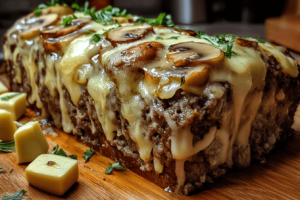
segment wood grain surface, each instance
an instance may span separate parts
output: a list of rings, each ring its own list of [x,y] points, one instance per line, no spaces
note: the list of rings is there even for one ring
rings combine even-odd
[[[284,16],[277,18],[270,18],[265,21],[265,26],[266,38],[276,43],[287,47],[295,51],[300,52],[300,15],[296,16]]]
[[[4,169],[5,173],[0,173],[0,198],[14,193],[19,190],[23,189],[27,191],[24,199],[300,199],[300,135],[296,134],[288,143],[286,147],[278,149],[269,156],[264,164],[253,164],[248,168],[234,172],[230,172],[221,180],[213,184],[212,188],[191,196],[185,196],[169,193],[143,178],[130,171],[114,171],[110,176],[104,173],[108,166],[108,162],[114,162],[109,159],[100,155],[97,151],[86,164],[82,157],[85,151],[89,148],[76,139],[76,137],[55,129],[57,136],[49,134],[45,135],[50,146],[49,151],[58,144],[69,154],[75,154],[78,156],[79,172],[80,173],[78,182],[70,188],[64,196],[58,197],[40,191],[29,185],[25,177],[24,171],[28,164],[17,164],[16,153],[0,153],[0,167]],[[19,121],[22,123],[33,120],[42,120],[32,110],[28,109],[25,117]],[[50,128],[47,125],[42,127],[44,129]]]

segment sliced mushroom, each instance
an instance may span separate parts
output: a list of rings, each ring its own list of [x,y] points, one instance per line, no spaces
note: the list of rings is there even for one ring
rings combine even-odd
[[[125,69],[125,68],[130,70],[135,69],[141,69],[145,65],[149,63],[154,61],[159,55],[159,51],[165,48],[164,47],[161,43],[155,42],[145,42],[136,46],[130,47],[130,48],[117,53],[111,56],[109,61],[106,64],[104,63],[101,64],[105,64],[106,71],[110,73],[114,73],[116,70]],[[99,56],[101,63],[102,59],[101,56]]]
[[[141,39],[152,33],[154,33],[154,31],[151,25],[145,24],[141,24],[143,25],[138,25],[126,26],[115,29],[108,32],[104,34],[107,40],[115,47],[119,44],[128,43]]]
[[[222,50],[208,44],[197,42],[183,42],[185,43],[180,43],[173,45],[172,44],[169,48],[170,53],[167,56],[167,60],[174,63],[172,64],[177,67],[191,66],[195,66],[205,64],[216,67],[221,65],[223,63],[224,59],[224,54]]]
[[[235,38],[235,43],[236,43],[242,46],[247,47],[254,48],[252,49],[258,50],[258,42],[256,41],[247,40],[240,38]]]
[[[173,32],[179,34],[183,35],[196,36],[197,34],[197,33],[191,30],[181,30],[174,28],[167,27],[161,26],[153,26],[154,29],[168,29]]]
[[[58,16],[70,15],[74,13],[74,11],[71,7],[63,6],[50,6],[52,7],[48,7],[41,10],[41,15],[56,14],[60,15]],[[29,19],[30,18],[34,17],[35,13],[36,12],[33,12],[28,15]]]
[[[81,30],[75,31],[67,35],[56,38],[49,38],[43,41],[43,45],[46,51],[53,52],[60,52],[63,48],[63,47],[68,45],[76,38],[80,36],[85,34],[85,30],[79,29]]]
[[[39,17],[27,18],[23,19],[21,22],[22,25],[20,26],[27,27],[26,29],[19,33],[20,38],[28,40],[33,38],[39,35],[40,33],[40,29],[45,27],[57,24],[59,20],[59,16],[56,14],[51,14],[47,15],[44,15]]]
[[[48,27],[41,31],[41,34],[44,39],[51,38],[55,38],[66,35],[78,30],[87,24],[92,20],[88,18],[82,18],[80,19],[76,19],[72,21],[71,26],[66,26],[62,25],[60,26],[56,26]]]
[[[115,22],[116,19],[119,24],[128,23],[133,23],[135,20],[133,18],[129,17],[113,17],[112,20],[112,22]]]

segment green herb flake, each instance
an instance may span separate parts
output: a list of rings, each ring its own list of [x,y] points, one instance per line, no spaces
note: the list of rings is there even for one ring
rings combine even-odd
[[[23,195],[25,195],[27,191],[26,191],[22,189],[23,190],[18,191],[14,194],[11,196],[6,196],[2,199],[5,200],[21,200]]]
[[[54,154],[62,156],[67,157],[67,155],[63,149],[62,148],[59,150]]]
[[[4,101],[9,101],[10,99],[19,95],[23,93],[18,93],[16,94],[15,94],[7,96],[1,97],[1,100]]]
[[[243,37],[245,38],[241,38],[246,40],[253,39],[253,37],[252,37]]]
[[[160,13],[157,18],[147,18],[139,17],[135,20],[134,25],[142,24],[145,23],[149,24],[153,26],[161,26],[174,27],[174,21],[173,23],[171,15],[166,15],[166,13]]]
[[[66,157],[70,157],[76,159],[77,159],[77,156],[73,154],[71,155],[67,155],[65,151],[61,148],[59,150],[59,145],[55,145],[57,146],[53,147],[53,151],[52,152],[53,154],[62,156]]]
[[[92,42],[96,42],[97,43],[104,39],[104,36],[101,34],[95,34],[91,37],[90,42],[91,43]]]
[[[83,158],[85,159],[85,163],[88,162],[88,161],[92,156],[94,153],[93,148],[92,146],[89,150],[85,150],[87,151],[85,152]]]
[[[124,10],[122,11],[118,8],[110,6],[107,6],[107,7],[101,10],[97,11],[96,12],[94,7],[88,10],[87,13],[91,16],[92,20],[93,20],[104,25],[107,25],[111,23],[113,17],[129,17],[133,16],[130,14],[126,14],[127,10]]]
[[[0,172],[4,171],[3,170],[3,168],[0,168]]]
[[[87,0],[82,7],[77,4],[79,3],[76,3],[76,2],[71,5],[71,7],[77,11],[77,12],[81,12],[85,14],[89,14],[88,13],[89,8],[88,10],[89,4],[89,3]]]
[[[185,82],[185,76],[182,76],[181,78],[181,82],[180,86],[182,86]]]
[[[169,38],[166,39],[173,39],[177,40],[180,36],[173,36]]]
[[[123,170],[123,171],[127,169],[118,163],[113,163],[115,164],[108,163],[110,166],[109,167],[105,172],[105,174],[110,174],[111,173],[113,169],[122,170]]]
[[[12,142],[4,143],[0,142],[0,152],[8,153],[13,152],[11,151],[15,149],[15,143],[14,141]]]
[[[86,31],[85,34],[86,35],[92,34],[94,32],[88,31]]]
[[[163,40],[163,38],[159,36],[156,36],[155,39],[158,40],[160,39]]]
[[[35,15],[34,13],[35,18],[36,17],[39,17],[41,15],[42,11],[42,10],[38,8],[34,10]]]
[[[70,155],[67,156],[69,157],[77,160],[77,155],[72,154]]]
[[[265,43],[265,40],[259,37],[258,36],[257,41],[260,43]]]
[[[65,17],[63,20],[63,25],[66,26],[71,26],[72,24],[73,19],[77,19],[77,15],[76,17],[73,13],[73,16]]]

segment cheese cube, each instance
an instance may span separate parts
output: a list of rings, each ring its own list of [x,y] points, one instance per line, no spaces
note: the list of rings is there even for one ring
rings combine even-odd
[[[51,154],[42,154],[36,158],[33,162],[29,164],[25,171],[26,178],[29,183],[33,186],[41,190],[54,195],[60,196],[64,194],[79,178],[78,165],[77,160],[57,155]]]
[[[8,92],[8,88],[0,81],[0,94]]]
[[[14,135],[16,151],[17,155],[17,162],[20,163],[24,163],[33,161],[33,160],[41,154],[47,153],[49,148],[48,142],[47,141],[38,122],[30,122],[18,128]]]
[[[14,121],[15,120],[16,120],[26,113],[26,95],[25,93],[21,93],[9,92],[0,95],[0,109],[3,109],[8,111],[11,112]]]
[[[1,109],[0,110],[0,140],[2,140],[2,142],[9,142],[14,140],[14,134],[17,129],[12,118],[11,113],[5,110]]]

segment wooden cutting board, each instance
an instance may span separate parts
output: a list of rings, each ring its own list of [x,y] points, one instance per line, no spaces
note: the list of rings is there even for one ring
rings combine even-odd
[[[49,151],[58,144],[69,154],[75,154],[78,156],[79,170],[80,175],[77,183],[71,187],[69,191],[62,197],[53,196],[38,190],[28,184],[26,180],[24,171],[28,164],[17,164],[16,153],[0,153],[0,167],[4,169],[5,173],[0,173],[0,199],[7,195],[11,195],[17,191],[23,189],[27,191],[25,198],[30,199],[115,199],[259,199],[300,199],[300,134],[295,134],[286,147],[272,153],[264,164],[254,164],[246,169],[228,173],[223,179],[215,183],[211,189],[191,196],[185,196],[169,193],[160,188],[154,184],[139,176],[129,170],[125,171],[114,171],[110,176],[104,173],[108,166],[108,162],[114,162],[109,159],[100,155],[97,151],[86,164],[82,157],[85,151],[89,148],[76,139],[76,137],[55,129],[57,137],[50,134],[46,135],[47,140],[50,146]],[[19,121],[22,123],[33,120],[41,120],[41,116],[36,116],[32,110],[28,109],[26,116]],[[49,126],[42,126],[43,130],[49,128]]]
[[[277,18],[270,18],[265,21],[265,24],[266,38],[276,43],[287,47],[295,51],[300,52],[300,16],[290,16],[286,15],[288,16],[284,16]]]

